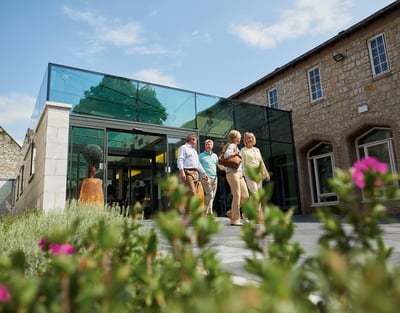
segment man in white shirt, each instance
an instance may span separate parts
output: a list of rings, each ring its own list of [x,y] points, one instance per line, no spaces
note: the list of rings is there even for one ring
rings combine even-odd
[[[199,161],[198,154],[196,149],[197,139],[198,139],[196,134],[189,134],[186,139],[186,143],[180,146],[178,150],[177,165],[180,173],[180,177],[182,181],[189,189],[188,194],[189,196],[202,195],[204,196],[204,193],[202,185],[200,182],[200,177],[208,181],[208,177],[203,167]],[[187,207],[187,212],[185,213],[190,213],[190,211]]]

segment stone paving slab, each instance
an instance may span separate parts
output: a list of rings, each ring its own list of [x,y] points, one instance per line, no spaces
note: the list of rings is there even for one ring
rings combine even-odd
[[[252,279],[252,276],[243,269],[246,257],[251,257],[251,251],[245,248],[245,244],[241,238],[240,234],[242,227],[235,226],[231,226],[228,218],[220,217],[216,217],[216,221],[222,224],[221,231],[213,237],[213,243],[223,267],[234,275],[246,279]],[[294,216],[295,230],[292,242],[298,242],[305,251],[302,259],[316,254],[318,250],[318,240],[323,232],[321,228],[321,223],[315,219],[305,216]],[[400,267],[400,220],[397,220],[393,223],[386,223],[381,225],[384,232],[383,236],[385,244],[394,249],[389,260],[395,267]],[[167,250],[169,249],[167,241],[161,239],[161,243],[162,249]],[[147,227],[156,227],[155,221],[146,221]]]
[[[246,249],[244,244],[240,237],[240,231],[241,227],[229,226],[229,219],[225,218],[217,218],[218,222],[221,222],[223,226],[220,234],[215,236],[215,241],[217,246],[218,254],[225,268],[230,271],[235,275],[249,277],[251,276],[242,269],[245,262],[245,257],[251,256],[251,253]],[[316,254],[318,250],[318,239],[323,233],[321,227],[321,223],[316,220],[309,217],[298,216],[294,216],[295,230],[292,242],[298,242],[305,252],[301,259],[303,259]],[[389,260],[395,267],[400,267],[400,222],[396,221],[393,223],[380,224],[384,232],[383,237],[386,245],[393,248],[392,254]]]

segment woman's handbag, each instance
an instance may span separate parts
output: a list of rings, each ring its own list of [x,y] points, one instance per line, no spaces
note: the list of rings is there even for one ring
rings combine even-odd
[[[236,169],[240,166],[242,159],[240,155],[231,156],[229,159],[225,159],[224,157],[224,153],[221,153],[219,156],[218,161],[219,165],[223,165],[223,166]]]

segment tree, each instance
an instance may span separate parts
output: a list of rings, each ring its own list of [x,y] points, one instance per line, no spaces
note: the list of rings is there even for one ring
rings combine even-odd
[[[102,160],[103,156],[103,151],[100,146],[99,146],[95,144],[90,144],[85,146],[82,153],[84,158],[89,165],[90,167],[90,178],[94,178],[96,168]]]
[[[130,80],[116,77],[104,76],[99,85],[90,87],[90,90],[84,91],[84,96],[72,111],[75,113],[93,115],[107,117],[124,120],[137,121],[154,124],[162,125],[167,118],[167,114],[166,109],[158,99],[155,89],[148,85],[138,89],[136,85]]]

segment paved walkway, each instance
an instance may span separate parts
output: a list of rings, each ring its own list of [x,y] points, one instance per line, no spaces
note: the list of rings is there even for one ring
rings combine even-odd
[[[246,278],[251,278],[249,274],[242,269],[245,262],[245,257],[251,256],[250,251],[245,248],[245,244],[240,237],[240,231],[241,227],[230,226],[228,218],[217,217],[217,220],[223,224],[221,233],[215,236],[214,240],[217,245],[218,254],[225,268],[230,271],[235,275]],[[305,252],[302,258],[304,259],[310,256],[315,255],[318,249],[318,240],[323,231],[322,231],[320,222],[312,218],[304,216],[294,216],[295,230],[292,242],[298,242]],[[400,220],[393,223],[381,225],[384,231],[383,239],[386,245],[393,248],[392,254],[389,260],[395,266],[400,267]]]
[[[216,221],[222,223],[222,228],[220,232],[213,237],[217,252],[220,259],[225,270],[229,271],[239,279],[252,279],[251,275],[243,269],[246,257],[251,257],[251,251],[245,248],[245,244],[240,237],[241,227],[234,226],[230,226],[230,222],[228,218],[221,217],[217,217]],[[321,223],[313,218],[305,216],[294,216],[295,230],[292,242],[298,242],[305,251],[303,259],[316,254],[318,247],[317,241],[322,233]],[[400,267],[400,220],[390,224],[381,224],[384,231],[383,237],[386,245],[394,249],[389,261],[395,266]],[[161,245],[168,244],[162,241]],[[166,250],[169,247],[165,246]]]

